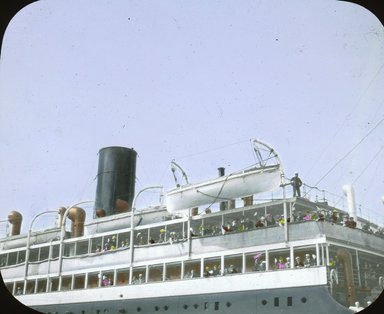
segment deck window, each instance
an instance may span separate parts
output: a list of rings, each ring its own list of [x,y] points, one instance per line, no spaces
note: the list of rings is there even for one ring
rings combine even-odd
[[[118,240],[117,247],[120,248],[129,247],[130,239],[130,232],[126,232],[118,234]]]
[[[24,283],[24,281],[19,281],[15,283],[15,295],[18,295],[23,293]],[[8,284],[7,287],[8,289]],[[10,291],[12,292],[11,289]]]
[[[132,284],[140,284],[145,283],[146,277],[146,268],[143,267],[133,268],[132,279]]]
[[[106,251],[115,250],[117,247],[118,239],[116,234],[111,234],[113,235],[107,235],[103,237],[103,242],[102,251]]]
[[[67,257],[74,256],[75,252],[75,243],[73,242],[69,242],[71,243],[64,243],[64,256]]]
[[[291,264],[290,251],[289,249],[285,249],[281,250],[274,250],[269,252],[269,269],[274,270],[276,270],[289,269]]]
[[[51,278],[50,287],[50,291],[55,292],[53,291],[58,291],[59,285],[59,278],[55,277],[57,278]]]
[[[153,265],[149,266],[148,282],[154,282],[163,281],[163,264],[156,264],[158,265]]]
[[[18,255],[17,259],[18,257],[17,263],[20,264],[18,263],[23,263],[25,260],[26,251],[20,251],[19,250]]]
[[[54,258],[58,258],[59,256],[60,249],[60,245],[58,244],[54,245],[52,247],[52,253],[51,257]]]
[[[201,228],[200,228],[202,223],[201,219],[197,219],[199,220],[191,220],[190,226],[191,230],[190,229],[191,236],[200,236],[201,234]]]
[[[88,248],[89,240],[85,240],[81,241],[78,241],[76,247],[76,255],[83,255],[88,254]]]
[[[221,258],[219,257],[215,257],[217,258],[210,258],[204,259],[204,269],[203,276],[206,277],[214,276],[218,276],[222,274],[221,269]]]
[[[105,271],[103,272],[102,273],[101,286],[110,286],[114,285],[114,272],[112,271]]]
[[[174,224],[167,226],[167,233],[168,241],[171,242],[176,242],[180,241],[184,239],[184,235],[183,233],[184,229],[183,227],[183,223],[176,223],[178,224]]]
[[[15,265],[17,260],[17,252],[11,252],[13,253],[9,253],[8,261],[8,265]]]
[[[317,264],[316,248],[314,247],[297,247],[299,248],[295,248],[294,253],[295,263],[295,267],[307,267],[316,266]],[[298,261],[300,261],[300,263],[298,266]]]
[[[91,239],[91,252],[93,253],[97,253],[102,251],[103,245],[102,241],[102,237],[96,237]]]
[[[166,280],[177,280],[181,279],[181,263],[172,263],[166,265]]]
[[[146,236],[143,234],[146,234],[147,240],[150,243],[163,243],[167,241],[168,239],[167,230],[165,226],[158,226],[160,227],[156,227],[148,229],[149,233],[149,238],[147,233],[142,232],[145,230],[140,230],[141,236]],[[138,242],[136,242],[136,243],[140,242],[138,236],[136,236]]]
[[[27,281],[26,289],[26,293],[29,294],[33,294],[35,291],[35,280],[31,280]]]
[[[148,244],[148,229],[144,229],[142,230],[138,230],[134,231],[134,245],[144,245]]]
[[[45,247],[41,247],[40,250],[39,261],[43,261],[48,259],[49,255],[49,246],[43,246]]]
[[[223,224],[226,230],[230,232],[240,232],[250,228],[251,222],[250,224],[248,220],[247,222],[247,226],[246,224],[244,215],[243,217],[239,217],[239,213],[233,213],[229,212],[224,216],[223,217]]]
[[[242,262],[243,260],[242,255],[233,255],[231,256],[225,256],[224,261],[224,274],[227,275],[238,273],[241,273],[242,271]]]
[[[129,282],[129,269],[122,269],[117,271],[117,279],[116,284],[119,285],[127,285]]]
[[[75,275],[74,278],[74,289],[83,289],[85,286],[85,275],[81,274],[82,275]]]
[[[217,235],[221,234],[221,228],[222,218],[218,216],[214,217],[208,217],[205,217],[200,220],[199,231],[200,235],[205,236],[210,236]]]
[[[0,257],[0,267],[6,266],[7,264],[7,254],[1,254]]]
[[[87,288],[95,288],[99,287],[100,275],[100,273],[89,273],[88,276],[88,283]]]
[[[61,291],[64,291],[71,290],[72,278],[72,276],[66,276],[62,277],[62,282]]]
[[[193,260],[189,261],[186,261],[184,264],[184,278],[186,279],[195,278],[199,278],[201,275],[201,261],[199,260]]]
[[[33,248],[35,249],[30,249],[29,258],[29,262],[34,262],[38,261],[39,253],[39,248]]]
[[[47,280],[45,279],[39,279],[37,282],[37,293],[44,293],[46,292],[47,284]]]
[[[259,251],[248,254],[247,253],[245,257],[246,259],[246,272],[261,271],[265,271],[266,269],[266,256],[265,251]]]

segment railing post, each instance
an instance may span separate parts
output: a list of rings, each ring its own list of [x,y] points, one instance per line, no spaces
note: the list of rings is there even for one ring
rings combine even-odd
[[[129,282],[131,285],[132,281],[133,272],[134,256],[134,214],[136,205],[136,201],[139,195],[143,192],[150,189],[163,189],[163,186],[151,186],[143,189],[138,192],[134,198],[132,204],[131,215],[131,219],[130,244],[130,267]]]
[[[66,208],[61,221],[60,243],[59,252],[59,276],[58,291],[61,291],[62,281],[62,273],[63,255],[63,244],[65,233],[65,227],[66,217],[68,216],[69,210],[73,207],[86,203],[91,203],[95,201],[88,200],[84,201],[78,202]]]
[[[28,273],[29,262],[30,252],[30,244],[31,232],[33,224],[38,217],[44,214],[49,213],[57,213],[57,210],[47,210],[49,211],[42,212],[34,216],[30,224],[30,226],[28,230],[27,240],[26,247],[25,266],[24,275],[24,283],[23,294],[27,293],[26,292],[27,281]]]

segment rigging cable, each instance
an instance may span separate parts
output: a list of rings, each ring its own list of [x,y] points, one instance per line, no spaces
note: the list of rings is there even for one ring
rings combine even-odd
[[[314,185],[315,186],[316,186],[332,171],[346,158],[365,140],[384,120],[384,118],[382,118],[364,137],[354,146],[353,146],[351,150],[350,150],[327,171]],[[311,189],[305,194],[307,195],[312,189]]]
[[[369,162],[367,165],[356,178],[352,183],[352,185],[360,178],[365,171],[371,164],[379,155],[382,150],[384,149],[384,145],[382,145],[382,147],[380,149],[375,155]]]
[[[324,147],[326,148],[322,149],[318,157],[308,172],[309,173],[314,169],[316,165],[320,160],[323,155],[327,150],[327,149],[331,144],[332,140],[335,139],[336,137],[342,129],[349,118],[356,109],[367,92],[368,91],[375,80],[384,67],[384,63],[383,62],[372,78],[369,82],[367,86],[364,90],[362,94],[360,95],[359,99],[356,104],[345,118],[340,127],[336,131],[331,138],[333,139]]]

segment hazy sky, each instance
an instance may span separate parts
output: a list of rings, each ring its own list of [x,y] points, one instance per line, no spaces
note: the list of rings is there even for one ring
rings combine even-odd
[[[360,6],[341,1],[244,1],[227,0],[219,1],[103,1],[47,0],[33,3],[20,11],[11,21],[3,39],[0,66],[0,220],[5,220],[9,211],[18,210],[24,215],[23,230],[27,229],[33,216],[38,213],[95,197],[98,154],[100,148],[117,145],[134,148],[138,152],[136,192],[149,185],[162,184],[166,189],[175,186],[169,164],[173,158],[186,169],[192,182],[217,177],[217,168],[223,166],[227,173],[252,164],[254,159],[248,139],[256,138],[274,147],[281,159],[288,178],[298,171],[304,183],[342,196],[342,185],[353,182],[357,202],[370,217],[381,215],[379,222],[383,224],[384,166],[384,37],[383,26],[373,14]]]

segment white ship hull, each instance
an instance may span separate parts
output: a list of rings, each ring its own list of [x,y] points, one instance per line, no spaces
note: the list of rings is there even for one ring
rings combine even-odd
[[[193,279],[175,282],[167,282],[126,286],[116,286],[74,291],[55,292],[41,295],[37,294],[26,295],[18,297],[20,301],[34,309],[47,313],[65,314],[70,313],[148,313],[165,312],[175,314],[194,312],[199,313],[213,312],[222,313],[274,313],[278,312],[291,313],[330,313],[350,313],[347,309],[332,299],[328,292],[325,267],[314,267],[298,270],[288,270],[276,271],[208,278],[204,280],[198,279]]]

